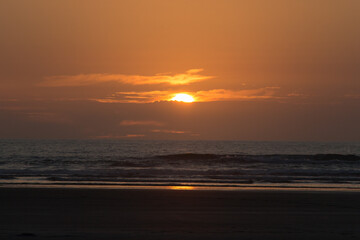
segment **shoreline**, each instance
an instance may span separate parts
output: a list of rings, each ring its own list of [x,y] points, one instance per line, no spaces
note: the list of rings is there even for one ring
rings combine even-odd
[[[320,191],[321,192],[360,192],[360,187],[355,187],[349,186],[345,187],[341,186],[305,186],[301,185],[297,186],[281,185],[244,185],[240,186],[228,185],[210,185],[201,185],[179,184],[175,185],[169,184],[85,184],[71,184],[73,183],[66,184],[62,183],[54,184],[44,184],[40,183],[36,184],[32,183],[21,183],[1,184],[0,182],[0,189],[9,189],[13,188],[18,189],[29,189],[33,188],[40,189],[44,188],[45,189],[99,189],[130,190],[135,189],[144,190],[175,190],[198,191],[270,191],[291,191],[314,192]]]

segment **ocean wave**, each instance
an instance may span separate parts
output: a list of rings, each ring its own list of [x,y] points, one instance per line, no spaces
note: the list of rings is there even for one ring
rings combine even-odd
[[[187,153],[183,154],[177,154],[136,157],[117,156],[119,155],[109,156],[77,155],[71,156],[63,155],[48,157],[50,156],[24,156],[16,155],[14,156],[0,157],[0,164],[6,164],[15,163],[27,165],[31,164],[36,165],[85,165],[98,164],[114,166],[135,166],[152,167],[164,164],[231,164],[254,163],[286,163],[315,164],[332,163],[336,164],[341,162],[346,163],[360,163],[360,156],[351,154],[346,155],[338,154],[325,154],[303,155],[280,154],[264,155],[230,154],[210,154]]]
[[[287,183],[310,182],[337,183],[351,183],[360,184],[360,156],[351,154],[263,154],[259,155],[251,154],[224,154],[190,153],[135,156],[112,155],[64,154],[59,154],[55,156],[17,155],[2,156],[0,160],[1,165],[0,172],[1,179],[6,180],[21,177],[42,177],[52,181],[84,181],[129,182],[133,181],[150,182],[158,181],[162,182],[235,183]]]
[[[154,156],[158,158],[172,160],[172,159],[179,160],[201,160],[220,159],[224,160],[225,159],[240,159],[238,160],[247,159],[262,159],[260,160],[270,159],[299,160],[297,159],[305,160],[303,159],[314,160],[335,160],[356,161],[360,161],[360,156],[352,154],[315,154],[311,155],[303,154],[305,155],[293,154],[270,154],[266,155],[260,154],[262,155],[240,154],[211,154],[189,153],[185,154],[178,154],[162,155]]]

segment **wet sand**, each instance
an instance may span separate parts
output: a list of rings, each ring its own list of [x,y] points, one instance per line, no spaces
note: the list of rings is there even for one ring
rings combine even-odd
[[[360,192],[353,192],[277,191],[252,190],[230,191],[166,190],[85,189],[6,188],[0,188],[0,239],[134,239],[277,239],[360,239]]]

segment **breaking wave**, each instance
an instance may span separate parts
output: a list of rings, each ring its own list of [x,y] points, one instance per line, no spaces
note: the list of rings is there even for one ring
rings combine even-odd
[[[335,149],[347,149],[348,145],[300,144],[289,143],[281,145],[277,144],[267,146],[265,143],[221,142],[163,142],[155,143],[151,142],[61,141],[45,141],[34,144],[26,141],[20,142],[6,142],[0,145],[0,184],[9,182],[24,183],[31,181],[46,181],[53,184],[73,182],[79,183],[128,184],[177,184],[181,183],[204,184],[226,184],[230,185],[239,184],[264,184],[285,183],[290,184],[313,183],[332,183],[360,185],[360,147],[354,145],[354,152],[347,154],[342,151],[331,151]],[[271,151],[267,149],[276,149]]]

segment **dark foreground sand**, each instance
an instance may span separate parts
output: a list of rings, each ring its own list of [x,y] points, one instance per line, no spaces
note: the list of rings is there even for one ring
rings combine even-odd
[[[360,239],[360,193],[348,192],[311,192],[289,191],[211,191],[157,190],[81,189],[20,189],[0,188],[0,239],[96,239],[100,240],[109,239],[214,239],[308,239]]]

